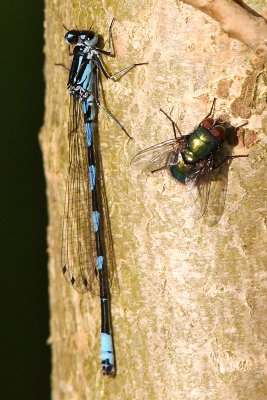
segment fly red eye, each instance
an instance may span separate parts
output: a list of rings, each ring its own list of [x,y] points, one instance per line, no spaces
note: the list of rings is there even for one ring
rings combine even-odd
[[[207,118],[205,119],[201,122],[201,126],[206,129],[210,129],[213,125],[214,124],[214,120],[211,118]]]
[[[226,135],[226,131],[224,127],[222,126],[214,126],[216,127],[212,128],[211,133],[215,138],[223,140],[224,138],[225,140]]]

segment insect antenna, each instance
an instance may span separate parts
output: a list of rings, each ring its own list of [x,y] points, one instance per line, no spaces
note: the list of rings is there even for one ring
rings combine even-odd
[[[69,29],[63,24],[62,25],[63,27],[68,33]]]

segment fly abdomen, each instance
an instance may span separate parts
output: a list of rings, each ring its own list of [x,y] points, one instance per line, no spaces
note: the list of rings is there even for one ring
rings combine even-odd
[[[185,182],[187,175],[187,174],[190,170],[191,166],[186,163],[181,153],[179,153],[176,161],[171,165],[170,166],[170,172],[173,177],[177,180],[182,183],[186,183]]]

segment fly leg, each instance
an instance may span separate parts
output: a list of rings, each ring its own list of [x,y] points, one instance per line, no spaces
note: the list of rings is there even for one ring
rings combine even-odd
[[[242,124],[237,127],[233,127],[233,131],[234,135],[233,139],[235,144],[237,144],[239,140],[238,130],[244,126],[248,124],[248,122],[246,122]],[[241,139],[244,147],[245,145],[245,132],[243,129],[243,133],[242,131],[240,137]]]
[[[250,155],[246,154],[248,155],[235,155],[226,157],[225,159],[221,161],[218,165],[213,167],[214,170],[218,168],[224,163],[228,160],[231,159],[244,157],[248,157]]]
[[[198,126],[199,127],[203,126],[204,121],[209,120],[209,118],[212,114],[213,115],[215,108],[216,98],[214,98],[213,101],[211,108],[209,112],[205,117],[200,123]],[[211,124],[212,125],[214,121],[213,120],[212,118],[210,122]]]
[[[158,172],[159,171],[167,169],[166,168],[166,166],[163,166],[163,167],[156,169],[150,172],[153,173]]]
[[[160,111],[171,121],[173,129],[175,139],[177,139],[177,135],[176,128],[180,136],[182,136],[182,134],[178,126],[175,122],[164,110],[160,108]]]
[[[214,98],[213,101],[210,111],[203,120],[207,119],[209,117],[214,113],[216,101],[216,98]]]

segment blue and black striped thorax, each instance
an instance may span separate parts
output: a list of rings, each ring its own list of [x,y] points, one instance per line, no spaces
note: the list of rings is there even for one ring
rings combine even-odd
[[[202,161],[213,157],[221,146],[227,135],[227,130],[226,123],[219,119],[215,120],[212,118],[206,118],[201,123],[192,133],[183,137],[183,143],[180,147],[179,151],[175,160],[171,163],[170,168],[171,175],[180,182],[185,183],[186,180],[190,179],[190,172],[197,169],[196,168]]]

